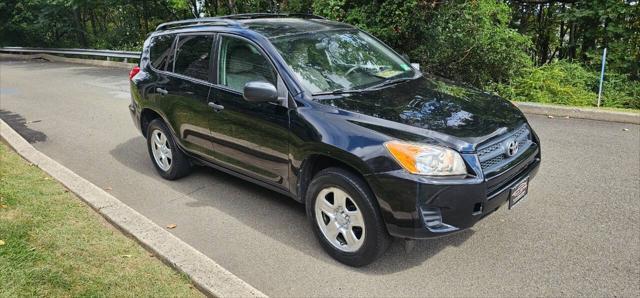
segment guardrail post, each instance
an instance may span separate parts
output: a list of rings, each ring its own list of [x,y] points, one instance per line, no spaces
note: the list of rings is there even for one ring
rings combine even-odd
[[[111,61],[111,57],[108,57],[107,55],[107,61]]]
[[[124,62],[123,60],[124,63],[128,63],[128,58],[124,58]]]

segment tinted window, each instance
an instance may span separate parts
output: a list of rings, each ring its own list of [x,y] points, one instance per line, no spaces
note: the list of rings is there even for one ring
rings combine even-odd
[[[213,39],[213,35],[189,35],[187,36],[180,36],[178,40],[178,48],[176,54],[174,72],[180,74],[206,81],[208,81],[209,66],[211,50]]]
[[[168,60],[172,53],[172,46],[174,35],[162,35],[154,37],[150,40],[149,50],[150,48],[150,61],[154,68],[164,70],[166,61]]]
[[[276,73],[269,62],[254,45],[239,39],[223,36],[220,51],[219,73],[220,79],[220,84],[227,86],[232,89],[241,92],[247,82],[254,81],[258,81],[269,82],[276,85]]]

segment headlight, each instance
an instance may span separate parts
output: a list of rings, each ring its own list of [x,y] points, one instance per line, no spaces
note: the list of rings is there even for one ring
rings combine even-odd
[[[439,146],[398,141],[394,141],[385,142],[384,145],[401,166],[411,173],[415,174],[437,176],[463,175],[467,174],[465,163],[459,153],[451,149]]]

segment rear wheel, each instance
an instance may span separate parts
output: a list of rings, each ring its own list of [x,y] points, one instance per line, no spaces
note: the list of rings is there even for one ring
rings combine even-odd
[[[175,180],[189,174],[191,166],[187,156],[178,148],[171,135],[165,123],[160,119],[155,119],[148,125],[147,134],[147,142],[149,154],[158,173],[164,178],[170,180]]]
[[[373,195],[364,181],[355,174],[339,168],[329,168],[319,172],[313,179],[308,189],[306,203],[306,210],[316,235],[325,251],[338,261],[351,266],[363,266],[372,262],[385,252],[391,241],[383,222]]]

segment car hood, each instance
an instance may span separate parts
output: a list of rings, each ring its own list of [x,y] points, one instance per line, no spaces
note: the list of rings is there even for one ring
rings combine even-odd
[[[461,139],[471,143],[477,143],[495,135],[500,132],[510,130],[522,124],[526,120],[523,114],[512,104],[508,101],[479,90],[462,86],[453,82],[433,76],[423,76],[416,79],[378,90],[367,91],[338,97],[319,99],[320,103],[332,106],[341,109],[441,133]]]

